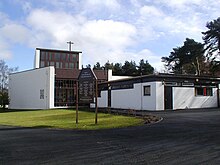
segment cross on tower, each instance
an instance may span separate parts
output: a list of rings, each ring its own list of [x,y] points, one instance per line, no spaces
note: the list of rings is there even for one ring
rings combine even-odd
[[[69,51],[71,51],[71,45],[74,44],[72,41],[70,41],[66,43],[69,45]]]

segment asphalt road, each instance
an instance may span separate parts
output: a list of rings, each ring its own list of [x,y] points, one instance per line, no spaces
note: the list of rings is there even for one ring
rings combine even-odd
[[[35,129],[0,126],[0,164],[48,164],[86,164],[90,165],[95,164],[153,164],[153,165],[160,164],[178,165],[185,164],[220,164],[220,110],[188,110],[186,111],[152,113],[152,114],[161,116],[165,119],[159,123],[137,127],[119,129],[95,131],[83,131],[65,130],[51,129],[33,128]]]

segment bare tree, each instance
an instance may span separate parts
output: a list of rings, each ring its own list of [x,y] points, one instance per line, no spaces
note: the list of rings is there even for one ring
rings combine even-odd
[[[6,64],[4,60],[0,60],[0,90],[2,93],[5,89],[7,91],[8,88],[9,74],[14,72],[18,70],[18,67],[12,68],[11,68]]]

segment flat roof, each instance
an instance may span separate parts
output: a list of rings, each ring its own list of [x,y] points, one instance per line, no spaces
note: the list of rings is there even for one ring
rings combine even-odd
[[[122,79],[109,81],[107,82],[99,83],[101,84],[112,83],[112,84],[116,83],[127,82],[139,83],[144,82],[161,81],[168,82],[208,82],[206,81],[212,82],[218,84],[220,84],[220,78],[218,77],[205,76],[191,75],[184,75],[168,74],[160,73],[158,74],[146,75],[129,78]]]
[[[40,48],[36,48],[36,50],[40,50],[54,52],[61,52],[70,53],[68,52],[75,53],[82,53],[82,51],[74,51],[64,50],[54,49]]]

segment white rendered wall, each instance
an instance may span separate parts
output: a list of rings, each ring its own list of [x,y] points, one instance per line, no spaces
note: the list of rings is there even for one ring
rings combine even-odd
[[[156,110],[156,82],[149,82],[145,83],[142,83],[142,88],[141,86],[142,91],[143,91],[141,95],[142,97],[142,105],[141,110]],[[144,96],[144,86],[150,86],[151,90],[150,92],[150,96]]]
[[[100,107],[104,108],[105,106],[105,109],[108,105],[108,92],[106,89],[105,91],[101,91],[101,97],[98,97],[97,103],[98,101],[98,107]]]
[[[115,108],[129,109],[144,110],[159,110],[163,109],[163,101],[161,96],[163,93],[162,87],[159,89],[156,88],[160,87],[160,83],[158,82],[147,82],[149,83],[144,83],[134,84],[134,88],[132,89],[126,89],[116,90],[112,90],[112,107]],[[144,96],[144,86],[148,86],[149,84],[151,87],[151,95],[149,96]]]
[[[131,76],[113,76],[112,71],[112,69],[109,69],[108,72],[108,81],[110,81],[122,79],[131,78]]]
[[[23,72],[16,73],[9,76],[9,96],[10,100],[9,109],[47,109],[54,108],[54,77],[55,73],[54,71],[54,67],[45,67],[47,68],[43,68],[31,70]],[[44,99],[40,98],[40,90],[44,90]]]
[[[82,53],[79,53],[79,68],[81,71],[82,67]]]
[[[161,82],[147,82],[149,83],[138,84],[134,84],[134,88],[132,89],[126,89],[112,90],[111,93],[111,107],[113,108],[126,109],[145,110],[153,110],[151,111],[159,110],[163,110],[164,108],[164,88]],[[98,98],[98,107],[107,107],[108,103],[108,91],[102,91],[101,93],[101,97]],[[149,96],[144,96],[144,86],[148,86],[149,84],[151,87],[151,95]]]
[[[156,110],[164,110],[164,84],[163,86],[162,82],[156,82]]]
[[[34,69],[36,69],[40,67],[40,50],[35,50],[35,54],[34,63]]]
[[[195,96],[195,88],[193,87],[173,87],[173,108],[176,109],[194,108],[205,108],[216,107],[218,106],[217,99],[217,88],[213,88],[213,96]]]
[[[129,109],[133,109],[140,110],[141,108],[141,95],[140,84],[135,84],[134,87],[134,89],[128,89],[112,90],[111,93],[111,107],[114,108]]]

